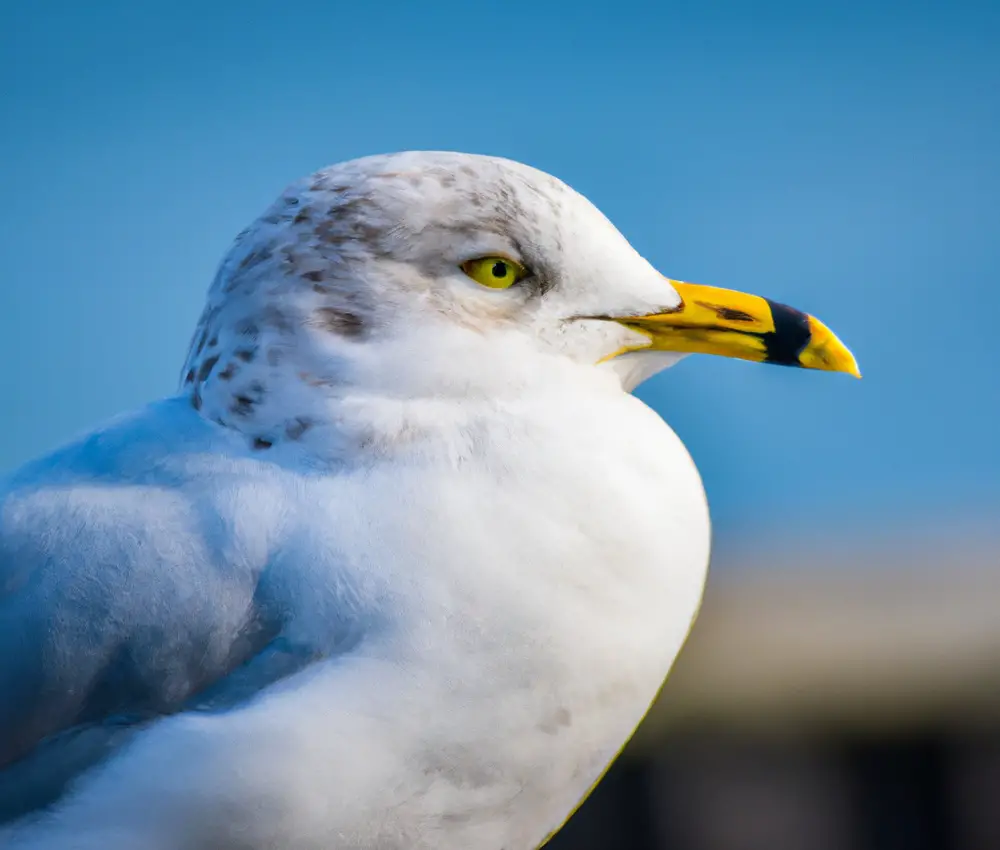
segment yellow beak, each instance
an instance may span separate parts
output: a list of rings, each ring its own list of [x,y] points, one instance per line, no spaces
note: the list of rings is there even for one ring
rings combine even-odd
[[[746,360],[845,373],[861,378],[856,359],[843,343],[819,320],[792,308],[761,297],[730,290],[669,280],[683,301],[675,311],[644,316],[614,318],[618,322],[646,336],[650,343],[628,348],[621,352],[648,349],[722,355]]]

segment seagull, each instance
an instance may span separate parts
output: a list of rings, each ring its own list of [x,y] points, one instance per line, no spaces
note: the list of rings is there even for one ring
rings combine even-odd
[[[699,473],[681,441],[661,418],[630,393],[639,383],[692,352],[860,375],[849,350],[816,318],[761,297],[669,279],[653,268],[588,200],[552,176],[506,159],[447,152],[404,152],[339,163],[290,186],[234,243],[216,273],[174,394],[120,417],[9,475],[0,489],[0,847],[23,850],[529,850],[547,842],[597,783],[653,702],[696,617],[710,556],[709,512]]]

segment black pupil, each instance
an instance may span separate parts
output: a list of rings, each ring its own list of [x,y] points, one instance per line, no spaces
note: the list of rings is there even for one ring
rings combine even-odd
[[[508,264],[502,261],[497,261],[492,268],[492,273],[495,278],[503,278],[507,276],[508,270]]]

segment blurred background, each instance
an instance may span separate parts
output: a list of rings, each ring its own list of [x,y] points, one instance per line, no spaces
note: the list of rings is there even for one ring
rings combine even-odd
[[[716,548],[703,613],[658,702],[620,762],[550,847],[556,850],[995,850],[1000,847],[1000,334],[1000,2],[577,2],[379,2],[0,1],[0,362],[0,471],[5,471],[116,413],[172,391],[208,281],[232,237],[293,180],[339,159],[409,147],[501,154],[552,172],[592,198],[652,262],[672,277],[757,292],[820,315],[858,354],[864,381],[695,356],[639,390],[683,437],[703,472],[715,520]]]

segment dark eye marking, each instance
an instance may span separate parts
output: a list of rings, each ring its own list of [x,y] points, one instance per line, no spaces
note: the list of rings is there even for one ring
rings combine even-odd
[[[366,335],[367,329],[364,319],[358,314],[349,310],[327,307],[321,307],[316,312],[318,322],[321,327],[328,332],[350,338],[359,338]]]

